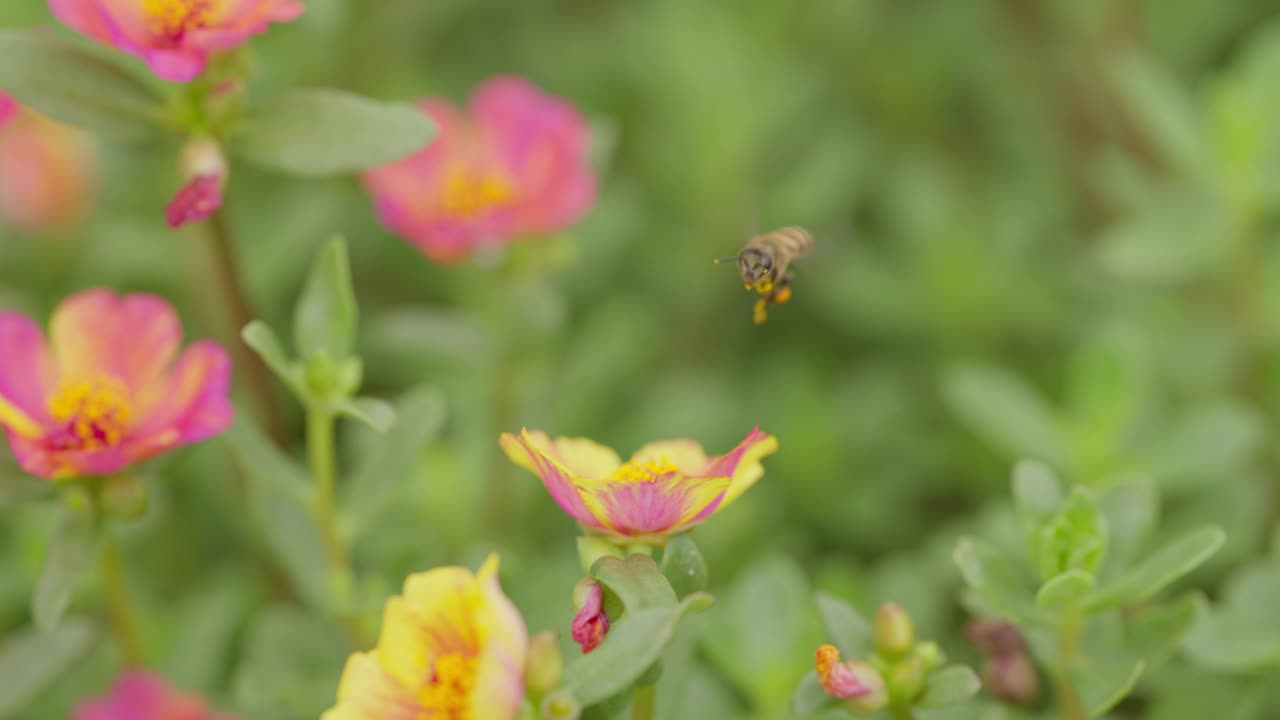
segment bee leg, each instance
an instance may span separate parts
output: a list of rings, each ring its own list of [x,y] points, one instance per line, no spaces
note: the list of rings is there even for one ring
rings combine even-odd
[[[788,302],[791,298],[792,292],[790,285],[793,277],[791,273],[788,273],[780,279],[777,287],[771,295],[770,301],[774,303],[781,304]]]
[[[760,297],[754,305],[753,318],[754,323],[758,325],[765,323],[768,317],[767,309],[769,302],[769,297]]]

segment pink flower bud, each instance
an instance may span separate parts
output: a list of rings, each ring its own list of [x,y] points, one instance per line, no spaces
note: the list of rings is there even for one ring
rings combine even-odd
[[[860,661],[840,661],[839,650],[830,644],[820,646],[815,655],[815,664],[822,687],[831,696],[841,700],[848,711],[855,715],[867,715],[878,711],[887,704],[889,698],[884,679],[878,671],[868,663]]]
[[[571,636],[581,647],[583,653],[591,652],[602,642],[609,628],[609,619],[603,608],[603,587],[597,582],[591,581],[586,587],[580,610],[573,621]]]
[[[176,229],[186,224],[205,220],[220,208],[223,202],[222,187],[224,175],[201,175],[192,179],[177,192],[166,208],[166,219],[170,228]]]

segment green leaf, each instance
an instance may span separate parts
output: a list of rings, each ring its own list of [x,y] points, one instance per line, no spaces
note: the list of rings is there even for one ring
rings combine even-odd
[[[1114,575],[1113,569],[1122,572],[1131,565],[1141,544],[1146,541],[1156,522],[1159,500],[1156,486],[1149,478],[1140,478],[1110,487],[1098,501],[1098,508],[1107,528],[1107,562],[1104,569]]]
[[[246,718],[273,718],[290,719],[317,718],[333,704],[333,689],[337,687],[343,666],[341,659],[352,649],[332,622],[297,608],[274,606],[258,612],[241,641],[231,683],[236,705]]]
[[[435,126],[425,113],[409,104],[381,102],[350,93],[328,89],[303,89],[289,92],[268,102],[252,112],[238,132],[233,147],[248,160],[265,168],[306,176],[318,176],[358,172],[395,161],[422,149],[436,133]]]
[[[924,692],[917,704],[920,708],[932,708],[943,707],[960,703],[972,698],[981,688],[981,681],[972,669],[963,665],[951,665],[928,675]]]
[[[632,554],[623,559],[607,556],[600,558],[591,569],[591,575],[620,599],[627,613],[633,613],[641,610],[674,606],[677,602],[676,593],[651,557],[640,554]]]
[[[47,687],[70,672],[75,663],[86,655],[98,639],[99,633],[90,622],[81,618],[69,618],[52,630],[45,632],[27,628],[8,636],[0,647],[0,675],[4,680],[0,684],[0,718],[19,717],[28,704]]]
[[[301,395],[303,388],[302,368],[288,357],[276,333],[264,322],[255,320],[244,327],[241,332],[242,339],[287,386],[296,394]]]
[[[337,408],[338,414],[362,422],[378,432],[385,432],[394,424],[396,417],[395,409],[388,403],[378,398],[360,397],[346,400],[339,404]]]
[[[1110,79],[1123,96],[1148,135],[1154,140],[1164,160],[1176,163],[1180,172],[1195,174],[1207,172],[1205,139],[1193,102],[1171,77],[1167,76],[1160,64],[1137,52],[1132,52],[1108,62]]]
[[[1276,599],[1280,597],[1280,547],[1276,547],[1270,558],[1253,562],[1232,575],[1225,585],[1220,603],[1208,610],[1191,629],[1184,646],[1189,657],[1199,666],[1226,673],[1241,674],[1280,666],[1280,623],[1276,622]]]
[[[1093,338],[1072,356],[1070,367],[1067,396],[1067,414],[1070,419],[1069,431],[1075,465],[1090,480],[1096,472],[1105,470],[1107,466],[1126,445],[1146,403],[1148,373],[1144,348],[1132,334],[1113,328]]]
[[[1031,592],[1026,587],[1009,561],[988,545],[979,541],[964,539],[958,545],[954,554],[954,559],[966,583],[977,592],[993,611],[1005,618],[1021,623],[1028,622],[1043,615],[1031,604]]]
[[[708,583],[708,570],[705,560],[696,544],[688,534],[682,534],[671,538],[663,550],[660,567],[662,572],[670,583],[677,596],[682,598],[694,592],[704,590]]]
[[[853,658],[867,656],[873,649],[873,632],[871,624],[851,605],[839,598],[824,592],[819,592],[814,595],[819,617],[829,640],[846,657]]]
[[[1200,592],[1190,592],[1171,603],[1143,608],[1131,618],[1126,627],[1125,648],[1136,655],[1145,658],[1151,669],[1171,658],[1181,645],[1182,640],[1208,608],[1208,602]]]
[[[357,472],[351,477],[343,494],[343,508],[357,531],[367,528],[384,506],[389,497],[393,497],[417,465],[418,459],[428,444],[443,428],[446,415],[445,398],[436,388],[424,385],[409,390],[395,404],[396,421],[387,432],[374,438]]]
[[[1036,601],[1038,606],[1049,609],[1060,609],[1076,607],[1082,604],[1094,586],[1094,576],[1082,570],[1074,569],[1063,572],[1043,584],[1037,594]]]
[[[695,592],[676,606],[646,609],[629,614],[611,626],[603,642],[593,651],[570,664],[565,670],[565,687],[586,707],[606,700],[629,687],[653,665],[671,640],[680,621],[689,611],[706,609],[713,601],[710,595]]]
[[[127,140],[147,139],[158,134],[157,120],[161,117],[160,101],[152,89],[119,64],[113,56],[106,56],[46,33],[32,30],[0,30],[0,88],[23,103],[55,119],[92,131]]]
[[[304,290],[295,308],[294,321],[295,342],[300,357],[306,360],[319,356],[325,356],[336,361],[346,359],[352,352],[357,324],[357,306],[351,279],[346,243],[342,237],[334,236],[314,261]]]
[[[1012,488],[1014,502],[1019,512],[1034,520],[1041,520],[1054,514],[1062,503],[1064,495],[1061,484],[1051,469],[1042,463],[1023,459],[1014,466]]]
[[[1118,703],[1130,694],[1146,667],[1145,661],[1139,660],[1135,662],[1123,661],[1111,661],[1092,658],[1073,667],[1071,674],[1074,679],[1082,702],[1091,718],[1101,717]]]
[[[1137,565],[1126,574],[1102,589],[1092,598],[1087,607],[1092,612],[1119,606],[1128,605],[1146,600],[1174,581],[1193,570],[1215,553],[1225,541],[1225,533],[1218,527],[1205,527],[1176,540]]]
[[[1054,517],[1043,525],[1035,536],[1033,544],[1038,569],[1042,579],[1048,579],[1070,569],[1080,569],[1092,574],[1101,566],[1107,547],[1107,529],[1101,519],[1092,492],[1087,488],[1077,485]]]
[[[1036,390],[1008,371],[992,367],[965,365],[951,368],[943,378],[943,396],[953,411],[990,444],[1014,457],[1023,457],[1042,461],[1056,467],[1062,467],[1066,457],[1063,441],[1053,414]]]
[[[801,681],[792,697],[791,707],[794,714],[802,716],[813,714],[834,706],[837,701],[822,688],[816,670],[810,670]]]
[[[100,537],[92,506],[84,495],[72,495],[61,507],[61,515],[50,539],[43,568],[33,596],[32,609],[36,627],[45,632],[57,626],[69,604],[74,590],[93,565],[96,558]]]

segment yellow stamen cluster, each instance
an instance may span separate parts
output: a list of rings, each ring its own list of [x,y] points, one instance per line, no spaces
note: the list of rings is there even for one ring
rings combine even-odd
[[[450,214],[469,217],[505,203],[512,198],[514,191],[510,182],[500,174],[493,173],[477,174],[465,169],[458,169],[448,173],[443,190],[442,203],[444,210]]]
[[[128,390],[122,381],[114,377],[99,376],[92,379],[74,380],[66,383],[53,395],[48,404],[49,412],[57,422],[66,424],[79,440],[82,449],[94,449],[118,444],[128,426],[131,413]]]
[[[148,28],[152,33],[162,36],[175,36],[191,30],[207,28],[214,24],[222,0],[143,0],[143,10],[148,22]]]
[[[473,657],[454,653],[440,656],[433,665],[431,678],[421,693],[422,708],[428,712],[428,716],[436,720],[464,720],[470,716],[469,710],[471,695],[477,670],[477,660]]]
[[[664,475],[676,472],[680,469],[665,457],[647,460],[643,463],[632,461],[625,463],[612,473],[611,480],[618,482],[652,482]]]

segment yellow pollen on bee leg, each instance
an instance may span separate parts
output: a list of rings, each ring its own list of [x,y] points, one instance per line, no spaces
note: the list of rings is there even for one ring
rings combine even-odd
[[[65,383],[48,401],[49,414],[59,423],[64,423],[80,442],[84,450],[119,444],[130,420],[131,412],[128,390],[122,381],[113,377],[100,376],[95,378],[76,380]]]
[[[456,653],[439,656],[432,668],[432,676],[422,690],[420,697],[422,708],[430,713],[430,717],[442,720],[464,720],[470,716],[470,702],[478,664],[476,658]]]
[[[662,476],[679,471],[678,467],[670,462],[666,456],[655,459],[651,459],[641,463],[634,461],[629,461],[613,472],[611,480],[617,482],[652,482]]]
[[[773,298],[773,303],[782,304],[788,302],[792,296],[792,290],[789,288],[783,288],[776,293]]]

